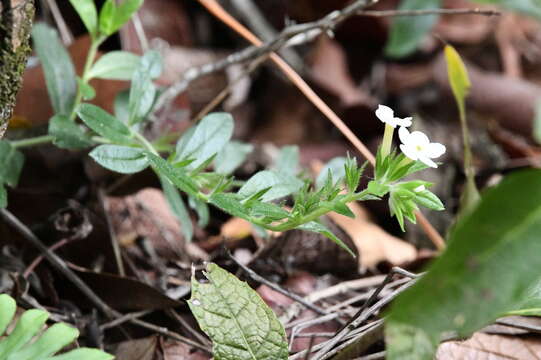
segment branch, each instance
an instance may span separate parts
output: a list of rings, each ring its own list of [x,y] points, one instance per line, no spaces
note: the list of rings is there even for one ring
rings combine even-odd
[[[498,11],[492,10],[486,10],[478,8],[458,8],[456,9],[432,9],[410,10],[362,10],[356,13],[360,16],[383,17],[410,16],[442,15],[473,15],[494,16],[498,16],[502,14]]]

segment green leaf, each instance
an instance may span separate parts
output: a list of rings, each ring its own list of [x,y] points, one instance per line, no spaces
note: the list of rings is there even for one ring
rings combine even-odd
[[[97,10],[95,5],[94,0],[69,0],[72,6],[74,7],[89,33],[93,37],[97,36],[98,26],[98,21]]]
[[[104,35],[109,36],[121,28],[141,6],[144,0],[124,0],[121,4],[117,6],[114,0],[107,0],[104,4],[99,15],[99,29]]]
[[[2,336],[7,327],[11,321],[15,313],[17,307],[14,299],[10,296],[6,294],[0,294],[0,336]]]
[[[171,210],[176,217],[179,221],[181,226],[181,230],[184,236],[187,241],[191,241],[193,237],[193,230],[194,232],[193,224],[185,205],[179,193],[177,188],[173,186],[171,182],[166,178],[164,176],[160,176],[160,179],[162,186],[163,191]]]
[[[60,114],[69,116],[72,110],[77,90],[76,76],[73,64],[68,53],[60,41],[55,30],[44,24],[40,23],[34,25],[32,32],[32,36],[34,41],[34,48],[42,64],[48,92],[55,114]]]
[[[85,103],[78,106],[77,115],[82,119],[85,124],[97,133],[113,142],[123,144],[128,144],[132,143],[131,132],[127,126],[104,110],[94,105]]]
[[[385,54],[390,57],[394,58],[398,58],[406,56],[414,52],[420,42],[437,21],[438,15],[427,15],[425,16],[409,16],[395,17],[392,22],[389,39],[385,49]],[[401,10],[413,10],[436,9],[441,7],[441,0],[402,0],[398,9]]]
[[[77,77],[77,83],[83,100],[91,100],[95,98],[96,94],[95,89],[88,83],[83,81],[81,78]]]
[[[127,124],[129,120],[129,94],[130,90],[126,89],[117,93],[114,103],[114,109],[115,117],[124,123]]]
[[[333,241],[342,248],[348,252],[351,256],[356,257],[355,253],[341,240],[332,233],[327,227],[320,223],[315,221],[310,222],[299,226],[296,228],[305,231],[309,231],[321,234]]]
[[[22,153],[12,146],[10,142],[4,140],[0,140],[0,184],[5,183],[12,187],[17,186],[19,179],[24,163],[24,156]]]
[[[272,203],[258,202],[254,202],[250,208],[250,215],[258,217],[262,216],[274,221],[281,220],[286,218],[290,215],[286,210]]]
[[[86,148],[92,145],[93,143],[89,137],[81,127],[64,115],[55,115],[49,120],[48,133],[54,137],[53,143],[60,148],[71,149],[79,149]]]
[[[131,80],[132,84],[129,97],[129,124],[135,124],[143,120],[152,108],[156,95],[156,88],[152,81],[154,75],[161,73],[162,65],[161,55],[156,51],[148,51],[140,60]]]
[[[79,335],[79,331],[75,328],[62,323],[57,323],[50,327],[34,342],[15,353],[11,354],[9,359],[26,360],[39,360],[52,355],[75,340]]]
[[[337,213],[353,219],[355,218],[355,215],[350,209],[347,205],[339,201],[335,201],[337,202],[333,202],[333,205],[332,210]]]
[[[140,57],[130,52],[122,51],[113,51],[105,54],[96,61],[88,73],[88,79],[95,78],[122,80],[131,80],[134,73],[140,62]]]
[[[541,170],[528,170],[513,174],[504,179],[500,184],[486,192],[475,210],[458,221],[451,234],[446,251],[431,265],[427,273],[412,287],[399,296],[393,303],[386,328],[388,359],[431,359],[442,334],[454,331],[460,337],[465,337],[486,325],[502,314],[512,309],[523,300],[528,290],[539,281],[539,273],[531,270],[541,267],[539,235],[541,231]]]
[[[196,168],[213,155],[220,152],[229,141],[233,133],[234,122],[232,116],[227,113],[221,113],[212,113],[204,117],[192,132],[187,133],[187,135],[182,137],[177,144],[176,152],[177,154],[177,160],[196,159],[189,166],[190,169]]]
[[[8,337],[0,342],[0,359],[6,359],[7,356],[17,351],[33,338],[32,337],[39,332],[50,314],[45,311],[33,309],[24,312],[22,316],[20,317],[14,330],[10,333]]]
[[[321,189],[325,184],[327,180],[329,170],[331,171],[332,179],[331,183],[335,183],[344,179],[345,175],[345,165],[348,160],[344,157],[337,157],[330,160],[321,170],[318,175],[316,179],[316,189]]]
[[[484,4],[494,4],[532,16],[536,17],[541,20],[541,3],[537,0],[473,0],[473,2]]]
[[[145,150],[137,148],[115,145],[101,145],[92,150],[89,155],[98,163],[105,168],[113,171],[125,174],[131,174],[139,172],[145,169],[150,164],[145,154]]]
[[[470,90],[471,84],[466,68],[460,56],[452,46],[446,44],[444,51],[447,64],[448,76],[452,91],[459,108],[462,117],[465,113],[465,100]]]
[[[209,281],[208,283],[200,283],[192,276],[192,295],[188,303],[190,308],[201,328],[213,341],[213,354],[216,360],[260,360],[267,359],[286,360],[288,356],[288,347],[283,326],[258,294],[245,283],[240,281],[231,274],[211,262],[207,267],[205,275]]]
[[[254,175],[239,189],[238,194],[243,198],[248,198],[262,190],[267,188],[271,188],[261,198],[262,201],[269,201],[287,196],[299,190],[303,186],[303,182],[295,177],[290,175],[280,174],[270,170],[266,170],[258,172]]]
[[[225,212],[237,217],[250,221],[252,220],[249,212],[245,209],[244,205],[240,200],[235,194],[227,193],[219,193],[211,195],[209,202],[217,207]]]
[[[187,175],[182,169],[176,168],[160,157],[152,153],[146,152],[146,155],[155,171],[159,175],[161,175],[168,179],[172,183],[181,190],[190,195],[197,197],[199,190],[197,185],[192,178]]]
[[[239,142],[235,141],[230,141],[232,142],[227,143],[223,148],[217,155],[214,162],[214,169],[216,173],[227,175],[233,173],[245,160],[248,154],[250,154],[253,150],[253,145]]]
[[[287,175],[292,176],[297,175],[299,168],[299,150],[298,146],[285,146],[281,148],[279,155],[273,168],[276,172]]]

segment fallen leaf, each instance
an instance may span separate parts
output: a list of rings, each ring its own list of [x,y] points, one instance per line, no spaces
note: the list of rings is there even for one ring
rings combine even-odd
[[[163,353],[163,360],[207,360],[211,357],[204,355],[201,351],[194,351],[186,344],[176,341],[168,339],[161,340],[162,345],[161,345]]]
[[[481,360],[485,359],[496,360],[507,360],[511,359],[530,360],[539,360],[541,352],[541,341],[538,339],[528,339],[498,335],[490,335],[482,333],[475,333],[472,338],[465,341],[454,341],[446,342],[440,345],[436,354],[436,359],[440,360],[457,359],[465,360],[472,359]]]
[[[237,217],[233,217],[227,221],[221,226],[220,235],[227,239],[236,239],[236,240],[245,238],[251,235],[252,231],[252,227],[250,223],[243,219]]]
[[[150,336],[150,337],[139,339],[126,341],[119,344],[117,349],[115,353],[115,360],[154,360],[157,348],[158,340],[157,336]]]

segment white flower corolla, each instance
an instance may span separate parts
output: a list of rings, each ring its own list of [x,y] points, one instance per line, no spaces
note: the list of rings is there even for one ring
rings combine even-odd
[[[394,111],[390,107],[380,104],[375,112],[376,116],[384,123],[389,125],[393,128],[396,128],[396,126],[409,127],[412,123],[412,117],[400,118],[394,116]]]
[[[426,189],[425,185],[421,185],[419,186],[414,189],[413,188],[413,192],[418,193],[426,190]]]
[[[428,166],[435,168],[437,168],[437,164],[433,161],[431,159],[437,158],[444,154],[446,150],[445,146],[439,143],[431,143],[428,137],[423,132],[417,131],[410,132],[404,127],[400,127],[398,133],[399,133],[399,137],[402,143],[400,146],[401,151],[411,160],[419,160]]]

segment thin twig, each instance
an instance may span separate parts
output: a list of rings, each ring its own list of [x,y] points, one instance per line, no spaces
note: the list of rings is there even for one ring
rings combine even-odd
[[[55,22],[58,29],[63,43],[66,47],[71,45],[73,42],[73,36],[62,15],[55,0],[47,0],[47,5],[51,12]]]
[[[216,0],[198,0],[210,12],[254,45],[269,52],[279,48],[276,44],[285,45],[285,39],[290,39],[296,35],[308,33],[313,30],[324,31],[331,30],[339,23],[363,9],[378,2],[378,0],[357,0],[340,11],[335,11],[318,21],[286,28],[276,40],[265,46],[258,38],[223,9]],[[279,57],[275,52],[271,52],[270,58],[280,69],[299,89],[339,130],[366,159],[374,166],[375,158],[371,152],[336,114],[286,62]],[[415,215],[420,225],[437,249],[441,250],[446,247],[443,238],[424,216],[421,212],[417,211]],[[190,76],[199,76],[198,72],[205,70],[203,66],[192,73],[186,72],[184,78],[187,82],[183,86],[188,86]],[[167,102],[168,95],[176,98],[174,85],[163,93],[163,100]],[[166,96],[166,92],[172,89],[171,93]],[[212,70],[212,63],[207,70]]]
[[[323,315],[327,315],[329,313],[327,311],[312,303],[307,301],[302,297],[281,287],[278,285],[267,280],[250,269],[243,264],[238,261],[228,252],[228,255],[232,261],[233,261],[245,272],[254,280],[261,283],[278,292],[300,303],[306,307],[314,311],[319,314]]]
[[[409,10],[362,10],[357,12],[357,15],[361,16],[380,17],[414,16],[439,15],[475,15],[494,16],[498,16],[502,14],[498,11],[492,10],[487,10],[479,8],[458,8],[456,9],[431,9]]]
[[[166,312],[170,315],[176,320],[191,334],[202,344],[209,347],[212,345],[208,338],[204,337],[201,333],[189,325],[189,323],[176,312],[171,309]]]
[[[148,314],[154,311],[155,310],[142,310],[144,311],[140,311],[126,314],[122,316],[117,318],[114,320],[103,324],[99,327],[101,331],[103,331],[120,325],[124,323],[133,319],[139,318]]]
[[[110,216],[109,217],[110,209],[109,202],[105,194],[104,190],[100,188],[98,192],[98,197],[101,203],[108,230],[111,243],[117,267],[118,273],[121,277],[125,277],[125,272],[124,265],[122,259],[121,251],[117,236],[116,236]]]

